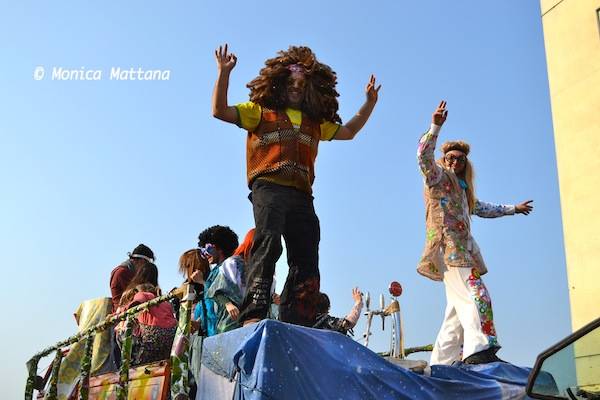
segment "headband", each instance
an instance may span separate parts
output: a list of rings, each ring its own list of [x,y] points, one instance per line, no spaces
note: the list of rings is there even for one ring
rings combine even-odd
[[[136,254],[128,253],[129,257],[132,258],[136,258],[143,259],[151,263],[155,262],[154,261],[154,259],[140,254]]]
[[[303,65],[299,64],[290,64],[292,65],[288,65],[287,68],[292,74],[300,74],[304,75],[306,72],[306,70]]]

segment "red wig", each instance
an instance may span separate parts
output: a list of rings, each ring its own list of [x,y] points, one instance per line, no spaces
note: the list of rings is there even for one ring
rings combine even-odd
[[[254,237],[255,228],[251,228],[247,233],[243,241],[233,253],[234,256],[241,256],[246,264],[248,263],[251,253]]]

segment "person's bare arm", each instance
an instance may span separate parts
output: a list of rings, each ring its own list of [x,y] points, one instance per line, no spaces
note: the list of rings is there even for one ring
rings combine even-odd
[[[349,327],[352,328],[356,325],[357,322],[360,317],[363,305],[362,294],[359,289],[360,288],[355,287],[352,291],[352,296],[354,300],[354,305],[352,309],[349,314],[344,319],[349,323]]]
[[[376,86],[376,78],[372,74],[365,89],[366,95],[366,100],[359,110],[358,113],[345,124],[340,127],[334,138],[336,140],[349,140],[353,139],[366,123],[372,112],[378,99],[378,93],[382,85]]]
[[[238,58],[232,53],[228,53],[228,45],[223,46],[219,46],[219,48],[215,50],[215,57],[217,65],[218,74],[213,93],[212,100],[212,113],[215,118],[234,124],[238,122],[238,114],[236,108],[232,106],[228,106],[227,95],[228,91],[229,79],[232,70],[235,66]]]

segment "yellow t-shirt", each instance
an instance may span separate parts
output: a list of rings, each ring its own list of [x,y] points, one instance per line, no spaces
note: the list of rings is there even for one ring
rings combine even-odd
[[[256,129],[261,119],[262,110],[261,106],[255,103],[249,101],[235,105],[238,112],[239,125],[245,130],[252,131]],[[321,136],[320,140],[333,140],[341,125],[340,124],[328,121],[327,121],[320,124]],[[302,120],[302,112],[299,110],[290,108],[286,108],[285,111],[293,126],[298,129],[300,128]]]

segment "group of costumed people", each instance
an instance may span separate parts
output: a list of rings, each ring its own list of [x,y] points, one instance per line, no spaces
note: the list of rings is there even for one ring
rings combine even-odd
[[[246,85],[250,90],[249,101],[230,106],[227,95],[230,75],[238,59],[225,45],[215,51],[218,74],[212,98],[213,116],[247,131],[246,161],[247,177],[255,224],[239,247],[236,233],[227,227],[216,225],[200,233],[198,247],[187,251],[180,257],[180,270],[189,282],[199,286],[203,297],[194,308],[194,328],[203,335],[210,336],[265,319],[275,317],[284,322],[310,327],[333,329],[345,333],[355,325],[362,309],[362,296],[358,288],[353,290],[354,308],[344,319],[329,316],[329,298],[321,292],[318,262],[320,234],[319,220],[314,209],[312,187],[315,177],[315,162],[320,141],[352,140],[368,120],[377,102],[380,88],[372,74],[365,88],[366,99],[356,114],[344,124],[339,116],[335,72],[327,65],[319,62],[310,48],[293,46],[266,61],[258,76]],[[470,145],[461,141],[445,142],[441,148],[443,156],[436,161],[434,153],[439,132],[447,117],[446,103],[442,101],[433,114],[431,126],[419,141],[417,153],[419,167],[424,177],[426,216],[426,246],[416,271],[445,285],[447,304],[444,319],[432,352],[431,364],[451,364],[456,361],[479,363],[499,361],[495,353],[500,347],[494,326],[490,296],[481,277],[487,270],[479,249],[469,230],[471,215],[489,218],[515,214],[527,214],[532,211],[531,201],[509,206],[486,203],[474,197],[473,169],[468,159]],[[130,254],[129,260],[114,269],[110,277],[114,311],[121,311],[160,294],[157,282],[143,282],[135,279],[142,269],[154,266],[154,255],[148,247],[141,245]],[[172,334],[176,323],[167,302],[162,310],[150,310],[140,323],[139,334],[156,340]],[[285,241],[289,270],[281,295],[274,294],[275,265],[282,253],[282,236]],[[272,303],[277,304],[278,312],[273,311]]]
[[[198,247],[185,251],[179,258],[179,271],[200,296],[193,311],[192,330],[204,336],[212,336],[238,327],[239,306],[245,289],[245,268],[254,230],[249,231],[243,243],[238,246],[238,235],[228,227],[217,225],[208,228],[201,232],[198,239]],[[155,257],[153,252],[147,245],[139,244],[129,255],[128,259],[113,269],[110,280],[113,308],[113,312],[120,313],[140,304],[153,299],[162,294],[158,282],[158,268],[154,263]],[[134,320],[132,351],[132,365],[143,364],[168,358],[177,325],[177,307],[168,302],[162,302],[138,314]],[[115,328],[116,345],[121,348],[125,333],[125,322],[121,322]],[[277,300],[277,296],[273,293],[273,299]]]
[[[246,292],[246,266],[249,262],[255,230],[251,228],[240,245],[236,233],[227,226],[215,225],[203,230],[198,237],[198,247],[185,251],[179,258],[179,271],[198,295],[193,310],[192,331],[205,338],[240,327],[239,308]],[[153,252],[147,245],[141,244],[128,254],[128,258],[112,270],[110,281],[113,313],[118,314],[160,296],[162,292],[158,284],[158,272]],[[140,365],[168,358],[176,331],[178,303],[161,302],[140,313],[133,320],[131,365]],[[362,295],[357,287],[351,292],[356,304],[345,318],[337,318],[329,315],[330,301],[326,293],[319,293],[319,300],[314,328],[333,330],[344,334],[351,333],[359,318],[363,306]],[[114,328],[113,343],[113,368],[119,365],[119,356],[126,334],[126,324],[123,320]],[[270,292],[270,307],[267,317],[277,319],[280,300],[273,283]]]

